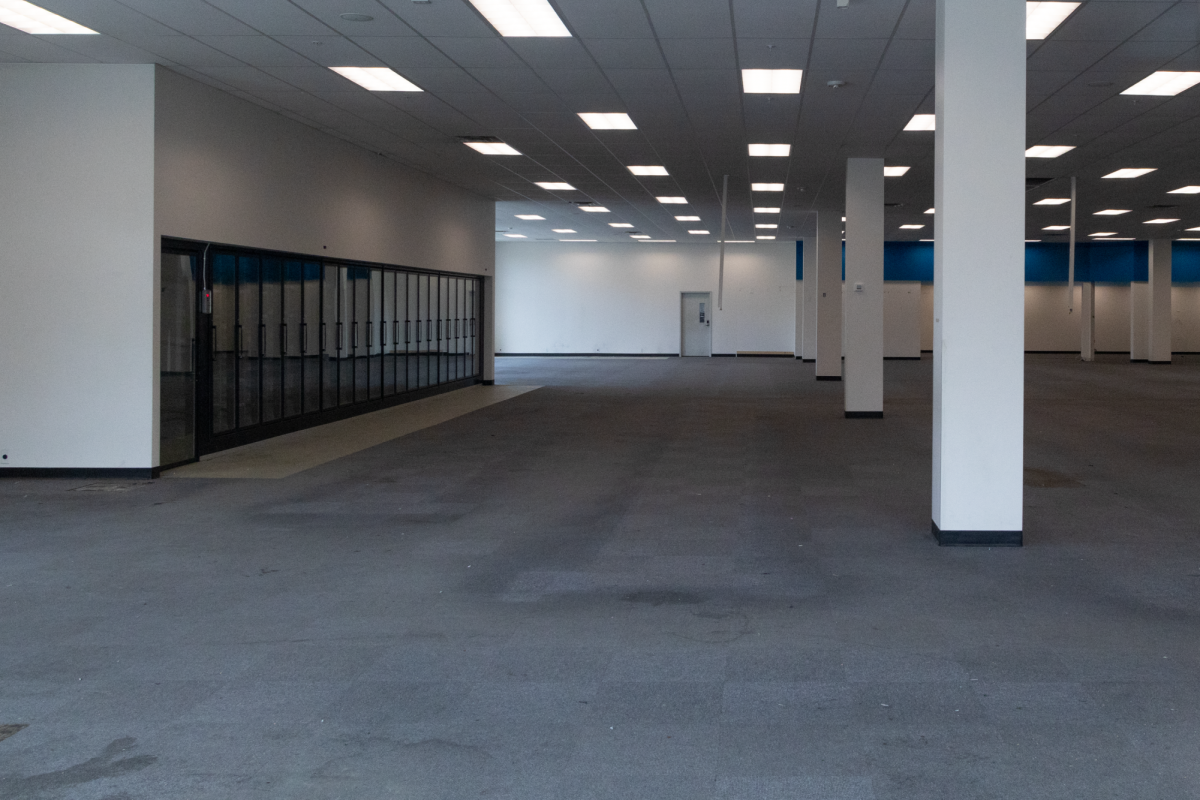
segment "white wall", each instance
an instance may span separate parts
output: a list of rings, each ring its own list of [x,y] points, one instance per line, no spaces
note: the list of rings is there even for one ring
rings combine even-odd
[[[494,202],[421,173],[210,87],[158,67],[155,155],[156,232],[160,235],[464,273],[491,274],[494,261]]]
[[[921,322],[922,302],[921,282],[895,281],[885,283],[884,287],[883,354],[885,358],[920,358],[922,346],[922,326]]]
[[[1172,286],[1172,351],[1177,352],[1200,352],[1200,284],[1177,284]]]
[[[715,311],[717,296],[718,250],[716,244],[532,243],[500,243],[496,248],[497,353],[678,353],[680,349],[680,292],[709,291],[713,293],[713,352],[762,351],[795,352],[795,242],[726,246],[724,309]]]
[[[0,455],[0,465],[19,468],[147,468],[154,449],[156,271],[153,220],[154,174],[154,66],[5,64],[0,65],[0,298]]]

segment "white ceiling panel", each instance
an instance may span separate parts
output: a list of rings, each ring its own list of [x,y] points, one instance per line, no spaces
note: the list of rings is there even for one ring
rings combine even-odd
[[[1051,39],[1041,43],[1027,60],[1028,71],[1045,70],[1057,71],[1062,70],[1083,70],[1092,66],[1115,48],[1117,43],[1106,41],[1060,41]]]
[[[341,34],[347,36],[407,36],[416,35],[415,31],[394,14],[374,0],[338,0],[334,3],[327,0],[290,0],[296,5]],[[373,17],[370,21],[349,21],[344,19],[339,15],[348,13]]]
[[[577,38],[538,37],[513,37],[503,40],[523,62],[535,69],[557,70],[562,69],[594,69],[596,65],[593,59]]]
[[[194,0],[122,0],[123,4],[183,34],[191,36],[204,35],[253,35],[259,32],[214,6]]]
[[[206,67],[197,67],[198,71],[235,88],[250,92],[263,91],[285,91],[294,88],[282,81],[256,68],[246,66],[232,67]]]
[[[742,69],[803,69],[807,67],[811,43],[809,39],[789,39],[741,38],[737,41],[738,66]]]
[[[209,67],[229,67],[244,66],[243,62],[188,36],[176,35],[165,36],[137,34],[126,36],[124,40],[134,46],[180,65],[194,68]]]
[[[617,95],[605,75],[599,69],[575,69],[566,68],[558,70],[546,69],[537,71],[542,80],[572,106],[578,106],[578,111],[585,111],[589,108],[594,107],[592,98],[601,97],[606,98],[603,105],[607,106],[617,101]],[[582,96],[589,97],[589,102],[585,104],[571,102]]]
[[[95,59],[60,46],[49,39],[51,38],[66,39],[73,38],[68,36],[58,37],[38,37],[14,32],[10,35],[0,35],[0,51],[7,52],[23,60],[46,63],[93,63]]]
[[[586,41],[585,45],[601,68],[630,69],[665,69],[665,64],[658,43],[652,39],[595,39]]]
[[[454,68],[454,62],[426,39],[418,37],[353,37],[352,41],[361,48],[374,55],[388,66],[398,71],[410,68]]]
[[[55,0],[51,2],[39,0],[38,4],[52,11],[101,33],[122,38],[129,34],[152,35],[170,35],[178,33],[171,28],[115,0]]]
[[[366,67],[385,66],[382,62],[352,41],[341,36],[331,35],[318,37],[300,36],[282,36],[274,37],[279,43],[305,56],[315,63],[328,67],[339,66],[359,66]]]
[[[58,36],[64,48],[104,63],[123,64],[132,64],[162,61],[151,53],[135,46],[107,36],[84,36]]]
[[[932,73],[935,67],[935,41],[928,39],[893,39],[887,49],[880,66],[883,70],[926,70]]]
[[[686,3],[680,3],[673,0],[643,0],[658,38],[662,39],[685,38],[706,38],[715,37],[728,38],[732,36],[731,14],[728,0],[690,0]]]
[[[496,38],[496,31],[464,0],[453,2],[414,3],[409,0],[380,0],[381,4],[392,11],[396,16],[421,35],[427,37],[467,37]]]
[[[583,38],[641,38],[654,39],[654,34],[640,0],[605,0],[601,4],[591,0],[556,0],[556,4],[566,24],[574,34]]]
[[[431,43],[445,54],[458,65],[467,68],[527,68],[524,63],[509,46],[505,40],[498,38],[439,37],[430,39]]]
[[[1177,3],[1171,2],[1156,2],[1152,0],[1141,0],[1137,2],[1105,2],[1098,0],[1084,3],[1054,32],[1054,39],[1065,41],[1105,41],[1120,42],[1130,37],[1152,22]]]
[[[810,70],[825,70],[829,71],[874,69],[879,63],[888,44],[888,39],[814,39],[810,64]]]
[[[221,10],[259,32],[269,36],[292,35],[330,35],[332,30],[313,16],[288,0],[207,0],[209,4]]]
[[[1179,2],[1172,5],[1161,15],[1133,35],[1134,40],[1179,40],[1196,42],[1200,37],[1200,4],[1192,2]]]
[[[818,14],[815,32],[816,38],[870,39],[891,37],[906,3],[902,0],[859,0],[844,8],[837,8],[834,3],[828,0],[822,3]]]
[[[807,39],[811,37],[818,4],[817,0],[798,0],[788,3],[785,13],[781,13],[777,6],[755,0],[732,0],[733,13],[736,35],[741,38],[786,39]]]
[[[427,92],[432,92],[445,99],[447,95],[470,93],[488,93],[487,89],[466,71],[459,68],[408,68],[402,71],[403,76]],[[478,102],[473,99],[465,104],[469,105]]]
[[[305,56],[266,36],[201,36],[196,39],[250,66],[263,67],[295,67],[312,66],[313,62]]]
[[[490,90],[496,92],[542,92],[550,94],[550,90],[531,69],[522,66],[515,68],[476,68],[467,70],[475,79]]]
[[[661,39],[661,45],[669,67],[675,70],[710,69],[736,70],[738,65],[735,55],[734,41],[730,38],[716,39]]]

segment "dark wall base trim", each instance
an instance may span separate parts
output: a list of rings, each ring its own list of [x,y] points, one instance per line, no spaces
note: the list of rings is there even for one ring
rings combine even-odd
[[[496,357],[527,357],[550,358],[565,358],[594,357],[599,358],[610,357],[633,358],[641,357],[650,358],[679,357],[680,353],[552,353],[495,353]]]
[[[796,357],[804,363],[815,363],[815,359],[804,358]]]
[[[921,356],[893,356],[889,357],[885,356],[884,359],[886,361],[918,361],[922,360]]]
[[[713,353],[711,357],[726,357],[735,358],[737,354],[731,353]]]
[[[94,479],[109,478],[135,480],[151,479],[157,476],[158,468],[32,468],[11,467],[0,469],[0,478],[65,478]]]
[[[842,377],[839,375],[835,376],[829,375],[818,375],[815,380],[822,381],[841,381]]]
[[[1168,360],[1149,360],[1148,363],[1154,365],[1168,365],[1172,364],[1172,361]]]
[[[936,523],[931,523],[933,534],[937,540],[939,546],[969,546],[992,547],[1023,547],[1023,534],[1022,530],[1010,531],[941,531]]]
[[[1148,359],[1138,359],[1130,358],[1130,363],[1148,363]]]
[[[884,415],[883,411],[845,411],[845,418],[850,419],[882,419]]]

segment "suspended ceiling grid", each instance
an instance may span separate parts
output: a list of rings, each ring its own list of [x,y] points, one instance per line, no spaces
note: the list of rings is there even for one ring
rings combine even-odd
[[[626,242],[631,231],[612,229],[607,222],[626,222],[655,239],[715,240],[719,221],[721,175],[730,175],[730,235],[751,240],[754,222],[778,222],[780,239],[797,238],[812,207],[841,200],[844,158],[865,155],[912,167],[905,177],[887,179],[888,239],[929,237],[932,219],[922,213],[932,202],[933,134],[901,131],[912,114],[933,112],[934,0],[855,0],[840,10],[834,0],[551,0],[574,37],[567,39],[500,38],[466,0],[253,0],[43,0],[40,5],[101,32],[102,36],[33,36],[0,27],[0,61],[155,63],[497,200],[497,230],[539,239],[582,238]],[[1157,69],[1200,70],[1200,4],[1193,0],[1088,0],[1045,41],[1028,43],[1028,144],[1072,144],[1078,148],[1057,160],[1028,160],[1030,178],[1079,177],[1081,234],[1100,229],[1145,239],[1148,217],[1180,217],[1178,225],[1154,226],[1153,235],[1182,235],[1200,223],[1200,201],[1166,191],[1200,181],[1200,86],[1173,98],[1121,97],[1120,91]],[[424,89],[422,93],[369,93],[326,69],[331,66],[389,66]],[[740,89],[741,68],[802,68],[806,78],[800,95],[746,95]],[[575,114],[582,111],[628,111],[637,131],[590,131]],[[457,136],[495,135],[524,153],[519,157],[487,157],[462,146]],[[1041,227],[1066,221],[1065,207],[1030,207],[1028,237],[1052,239]],[[752,142],[793,144],[790,158],[749,158],[745,146]],[[1102,174],[1127,166],[1159,168],[1146,177],[1126,181],[1100,180]],[[625,167],[630,164],[662,164],[672,173],[666,178],[636,178]],[[1030,200],[1065,194],[1066,180],[1052,180],[1029,191]],[[750,194],[750,181],[785,182],[784,194]],[[578,192],[550,194],[533,181],[569,181]],[[752,205],[782,206],[779,219],[752,215]],[[574,205],[585,200],[605,205],[611,214],[586,214]],[[1132,209],[1121,217],[1093,218],[1089,212],[1109,207]],[[657,195],[685,195],[688,206],[658,204]],[[367,14],[371,22],[345,22],[343,13]],[[700,215],[702,223],[678,223],[673,216]],[[540,214],[547,221],[523,222],[515,214]],[[899,231],[905,223],[928,225],[921,231]],[[573,228],[577,234],[553,234],[551,228]],[[710,236],[686,234],[699,226]]]

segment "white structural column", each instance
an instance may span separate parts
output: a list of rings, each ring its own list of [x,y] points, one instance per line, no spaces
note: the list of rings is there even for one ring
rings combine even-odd
[[[1149,241],[1148,298],[1148,361],[1152,363],[1170,363],[1172,356],[1172,337],[1171,332],[1172,320],[1171,297],[1172,263],[1172,239],[1157,239]]]
[[[805,225],[803,244],[803,269],[804,277],[802,289],[802,309],[797,311],[800,343],[796,351],[796,356],[810,362],[816,360],[816,347],[817,313],[816,309],[817,287],[816,273],[817,269],[817,214],[808,214]]]
[[[815,371],[817,380],[842,380],[842,233],[840,209],[824,208],[817,212],[816,314]]]
[[[1080,317],[1080,333],[1081,361],[1094,361],[1095,357],[1095,282],[1084,282],[1080,284],[1081,290]]]
[[[935,267],[932,518],[938,542],[944,545],[1021,545],[1023,521],[1024,204],[1026,76],[1025,3],[936,0]]]
[[[845,417],[876,418],[883,416],[883,340],[884,162],[882,158],[852,158],[847,161],[846,186],[846,266],[844,304],[844,399]]]
[[[1136,281],[1130,284],[1130,361],[1147,361],[1149,357],[1149,334],[1150,294],[1148,282]]]

